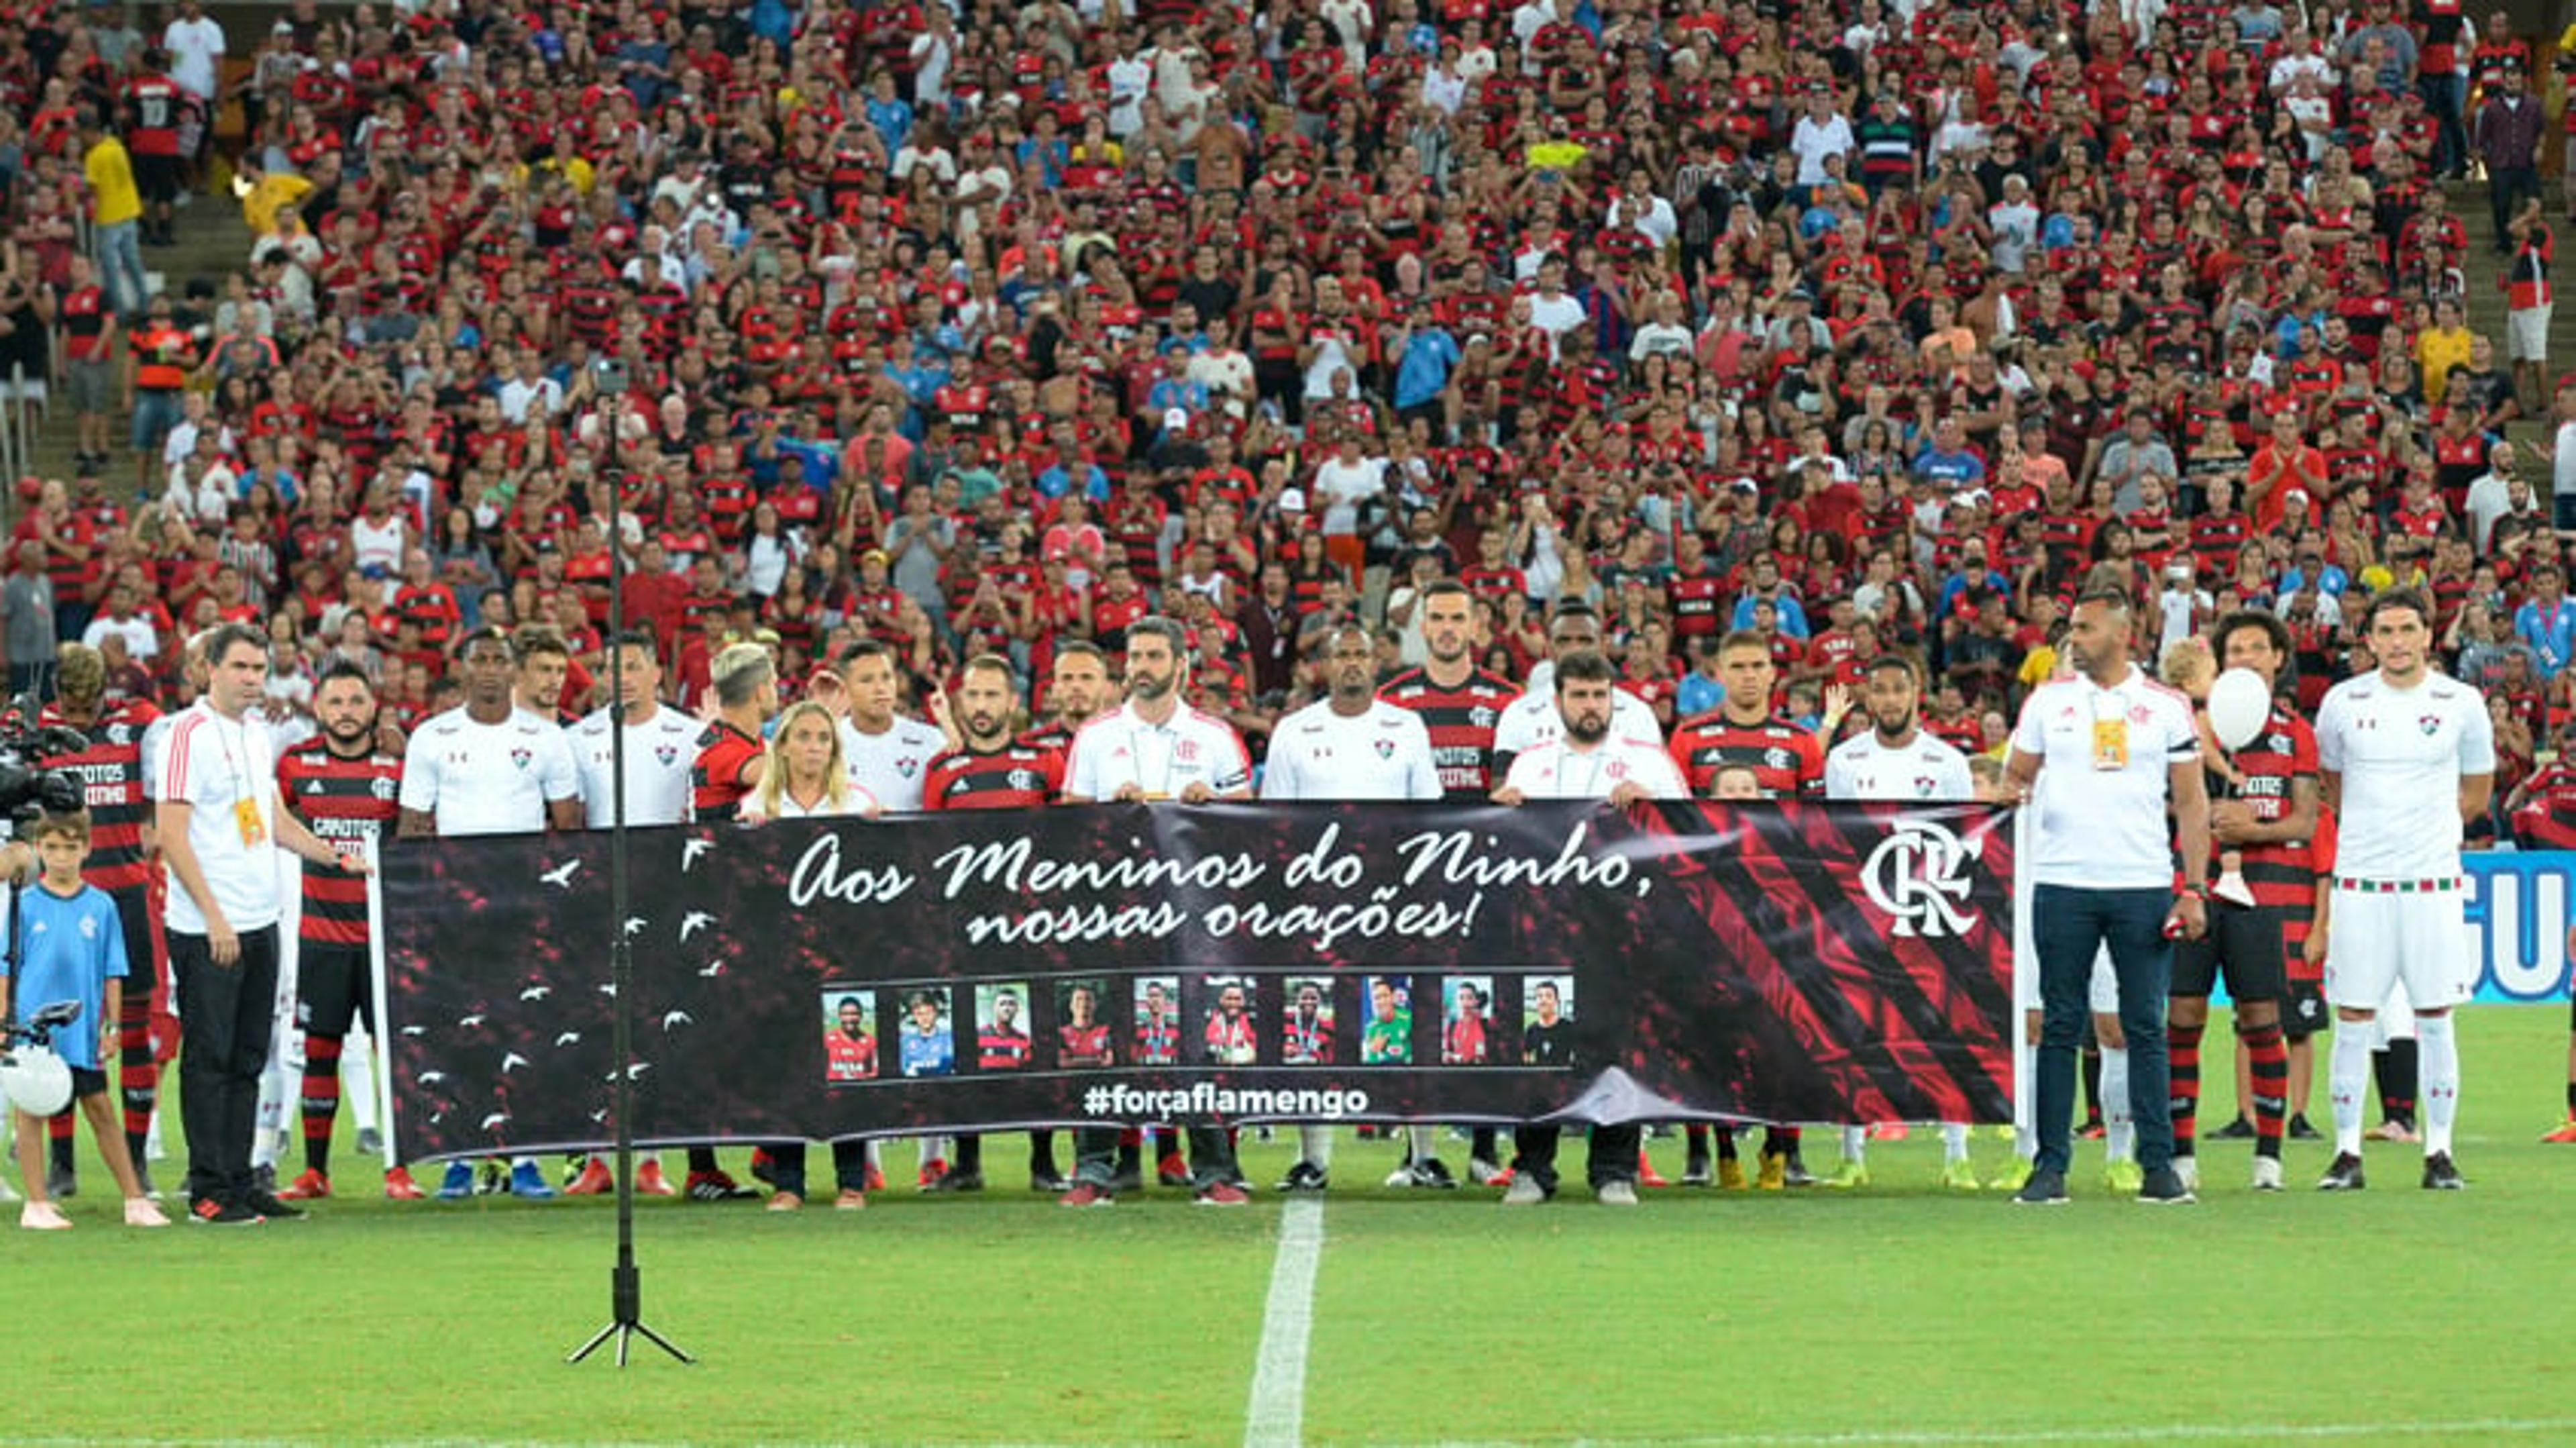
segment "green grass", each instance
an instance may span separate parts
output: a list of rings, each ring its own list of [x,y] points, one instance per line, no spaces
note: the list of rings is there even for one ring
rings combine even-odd
[[[2207,1145],[2203,1206],[2158,1212],[2106,1197],[2086,1147],[2072,1207],[2038,1214],[1931,1188],[1939,1148],[1929,1133],[1871,1148],[1876,1185],[1861,1194],[1653,1192],[1634,1214],[1598,1210],[1577,1192],[1544,1209],[1505,1214],[1474,1190],[1438,1197],[1378,1190],[1394,1146],[1343,1140],[1314,1309],[1304,1428],[1311,1442],[1816,1439],[2075,1442],[2181,1428],[2196,1442],[2272,1442],[2276,1426],[2352,1429],[2334,1442],[2576,1441],[2576,1310],[2564,1285],[2573,1149],[2537,1145],[2562,1096],[2564,1018],[2554,1009],[2480,1009],[2463,1019],[2469,1074],[2460,1155],[2473,1189],[2454,1198],[2414,1190],[2411,1148],[2379,1147],[2373,1189],[2354,1199],[2308,1192],[2325,1148],[2291,1144],[2291,1193],[2260,1199],[2243,1190],[2245,1144]],[[125,1232],[86,1143],[74,1233],[12,1235],[0,1250],[0,1301],[43,1304],[46,1330],[16,1334],[14,1407],[0,1440],[509,1440],[1239,1442],[1277,1234],[1278,1197],[1233,1214],[1190,1209],[1169,1191],[1078,1215],[1018,1188],[1016,1143],[988,1144],[996,1189],[977,1201],[884,1193],[861,1215],[651,1202],[638,1221],[647,1319],[702,1356],[686,1369],[646,1352],[627,1372],[559,1360],[605,1316],[613,1218],[605,1202],[325,1203],[309,1222],[238,1231]],[[1264,1187],[1288,1164],[1287,1147],[1246,1145],[1246,1167]],[[2212,1050],[2213,1121],[2226,1119],[2223,1050]],[[1655,1143],[1663,1171],[1678,1174],[1678,1140]],[[343,1162],[344,1190],[372,1180],[364,1163]]]

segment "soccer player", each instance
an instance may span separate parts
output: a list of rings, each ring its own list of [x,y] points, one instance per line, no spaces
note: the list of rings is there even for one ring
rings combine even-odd
[[[1495,784],[1491,763],[1498,721],[1522,692],[1509,679],[1474,665],[1475,601],[1470,588],[1456,579],[1440,579],[1424,589],[1421,607],[1426,663],[1394,676],[1379,688],[1381,699],[1421,714],[1429,735],[1445,798],[1453,802],[1486,800]],[[1410,1126],[1408,1158],[1387,1180],[1389,1185],[1455,1185],[1447,1168],[1433,1152],[1434,1127]],[[1480,1185],[1498,1183],[1506,1170],[1497,1159],[1495,1128],[1478,1125],[1471,1135],[1469,1178]]]
[[[1177,621],[1151,615],[1128,626],[1127,704],[1085,725],[1075,738],[1068,761],[1064,798],[1069,803],[1164,800],[1192,803],[1251,798],[1251,760],[1240,736],[1226,721],[1182,705],[1188,666],[1186,634]],[[1211,1206],[1242,1206],[1250,1200],[1241,1187],[1228,1132],[1218,1127],[1192,1127],[1189,1132],[1195,1201]],[[1076,1135],[1077,1165],[1075,1185],[1060,1200],[1071,1208],[1111,1204],[1116,1130],[1086,1127]]]
[[[943,995],[926,990],[913,993],[907,1000],[907,1016],[899,1030],[898,1055],[902,1075],[908,1078],[947,1076],[954,1072],[955,1055],[953,1036],[943,1012]]]
[[[1455,1012],[1443,1023],[1442,1064],[1481,1065],[1489,1060],[1490,1025],[1484,1013],[1484,997],[1476,985],[1462,981],[1455,987]]]
[[[839,675],[848,710],[842,721],[843,745],[852,779],[891,812],[922,810],[926,769],[938,754],[955,749],[960,742],[944,727],[934,727],[897,714],[898,688],[895,653],[887,645],[864,638],[840,656]],[[928,701],[935,717],[944,719],[949,711],[945,692],[933,687]],[[829,685],[821,694],[830,703]]]
[[[1299,982],[1289,1016],[1283,1024],[1282,1063],[1289,1065],[1324,1065],[1332,1062],[1334,1033],[1331,1021],[1323,1013],[1323,990],[1316,982]]]
[[[1361,1057],[1363,1064],[1409,1064],[1411,1060],[1410,1036],[1411,1028],[1410,1011],[1392,979],[1378,976],[1369,982],[1370,1014],[1363,1031]]]
[[[673,825],[690,820],[698,722],[660,703],[661,672],[657,644],[649,630],[629,630],[614,641],[625,716],[627,822],[638,827]],[[615,704],[601,706],[569,728],[588,829],[610,829],[615,815]],[[559,698],[569,655],[550,634],[531,644],[519,684],[522,707],[535,711]],[[604,1155],[590,1154],[564,1189],[567,1195],[603,1194],[613,1189],[615,1180]],[[657,1152],[644,1152],[636,1172],[637,1190],[653,1195],[673,1195]],[[718,1171],[712,1148],[690,1148],[688,1159],[692,1176]]]
[[[35,887],[21,893],[7,933],[26,932],[15,972],[0,951],[0,1018],[63,1000],[78,1001],[81,1013],[54,1041],[54,1050],[72,1074],[74,1099],[125,1198],[124,1222],[140,1228],[167,1227],[168,1219],[146,1195],[106,1092],[105,1059],[119,1043],[121,998],[128,969],[124,935],[112,897],[82,877],[93,828],[86,811],[41,817],[31,830],[43,869]],[[28,1193],[19,1225],[34,1230],[66,1230],[73,1225],[48,1195],[43,1166],[46,1137],[35,1115],[17,1111],[18,1160]]]
[[[463,705],[426,720],[408,742],[399,791],[398,835],[404,839],[578,830],[582,819],[578,773],[568,739],[554,721],[519,708],[512,695],[524,659],[498,627],[486,625],[464,636],[458,656],[465,689]],[[543,1200],[556,1195],[532,1157],[512,1160],[508,1190],[524,1199]],[[453,1201],[473,1194],[473,1163],[460,1159],[449,1163],[438,1196]]]
[[[1110,1027],[1098,1018],[1098,991],[1090,983],[1078,983],[1070,988],[1065,1002],[1065,1020],[1058,1028],[1058,1065],[1065,1067],[1106,1067],[1114,1064],[1114,1049]]]
[[[1920,672],[1911,656],[1891,653],[1877,656],[1865,665],[1862,705],[1872,727],[1833,748],[1823,771],[1826,797],[1838,800],[1962,802],[1974,799],[1975,786],[1965,757],[1955,747],[1919,728]],[[1943,1186],[1974,1191],[1979,1185],[1968,1156],[1968,1125],[1947,1121],[1942,1126],[1944,1154]],[[1865,1126],[1846,1126],[1842,1142],[1843,1160],[1831,1183],[1854,1188],[1867,1183]]]
[[[119,996],[117,1064],[128,1154],[149,1196],[157,1197],[148,1173],[147,1145],[160,1071],[150,1041],[157,914],[150,901],[151,865],[144,854],[143,831],[151,807],[145,784],[145,735],[162,715],[142,698],[105,703],[106,664],[97,648],[67,642],[57,651],[56,702],[42,713],[38,723],[79,729],[90,747],[77,753],[46,757],[44,768],[68,770],[81,780],[92,826],[85,878],[110,896],[122,931],[129,977]],[[56,1116],[46,1187],[57,1198],[74,1196],[77,1187],[72,1158],[71,1114]]]
[[[870,1080],[876,1075],[876,1039],[867,1031],[864,1004],[857,995],[845,995],[836,1003],[836,1022],[834,1028],[826,1031],[827,1080],[837,1082]]]
[[[279,899],[273,849],[278,844],[304,859],[364,874],[367,862],[339,854],[278,806],[273,749],[265,722],[250,710],[260,696],[268,667],[264,631],[243,623],[213,629],[205,642],[206,694],[177,718],[162,737],[154,778],[156,834],[167,876],[167,937],[182,1025],[182,1110],[189,1143],[191,1214],[202,1222],[232,1225],[301,1217],[301,1210],[257,1188],[250,1163],[260,1076],[264,1072],[276,1009]]]
[[[1320,649],[1327,696],[1283,718],[1274,729],[1259,792],[1262,800],[1437,800],[1444,794],[1426,723],[1419,714],[1376,697],[1376,646],[1367,629],[1345,623],[1328,631]],[[1334,1128],[1318,1125],[1300,1125],[1300,1157],[1280,1184],[1282,1190],[1319,1191],[1327,1187]],[[1420,1172],[1425,1186],[1456,1186],[1446,1171],[1424,1152]]]
[[[2459,855],[2464,821],[2484,814],[2497,767],[2491,724],[2479,690],[2429,670],[2433,609],[2422,593],[2399,587],[2373,596],[2360,622],[2377,669],[2335,685],[2319,707],[2316,737],[2325,804],[2339,817],[2326,988],[2337,1018],[2328,1076],[2337,1154],[2318,1186],[2326,1190],[2359,1190],[2365,1185],[2361,1152],[2363,1103],[2374,1018],[2400,983],[2416,1018],[2424,1121],[2422,1187],[2455,1191],[2464,1184],[2451,1155],[2461,1072],[2452,1008],[2471,997],[2477,972],[2465,946]]]
[[[2287,989],[2283,913],[2314,889],[2306,855],[2317,821],[2316,740],[2306,721],[2277,701],[2259,734],[2231,757],[2241,782],[2235,796],[2211,807],[2211,835],[2222,848],[2236,853],[2253,905],[2212,900],[2206,935],[2176,945],[2167,1035],[2176,1169],[2187,1187],[2199,1188],[2196,1142],[2200,1049],[2212,986],[2223,969],[2233,1008],[2235,1032],[2249,1054],[2256,1139],[2252,1181],[2255,1190],[2282,1190],[2281,1148],[2286,1125],[2289,1064],[2279,1011]],[[2291,657],[2288,627],[2269,611],[2243,611],[2220,620],[2211,647],[2226,669],[2248,668],[2272,688]]]
[[[710,687],[717,705],[715,715],[697,734],[692,763],[692,811],[700,823],[730,822],[741,815],[746,797],[763,784],[771,754],[762,741],[762,732],[779,703],[775,668],[767,651],[755,643],[726,646],[709,664]],[[839,753],[837,724],[834,754]]]
[[[921,808],[929,811],[1044,808],[1055,796],[1062,784],[1063,756],[1037,743],[1015,740],[1010,727],[1019,698],[1008,659],[987,653],[968,661],[962,672],[957,702],[948,712],[960,728],[962,747],[940,751],[930,760],[921,785]],[[983,1189],[980,1134],[960,1133],[949,1169],[930,1183],[935,1191],[969,1192]],[[1061,1193],[1069,1187],[1055,1165],[1052,1131],[1031,1132],[1030,1177],[1032,1190]]]
[[[354,1022],[374,1034],[382,1017],[376,1006],[369,932],[369,904],[365,881],[340,869],[307,863],[303,870],[295,1016],[305,1044],[300,1104],[306,1169],[277,1194],[288,1201],[330,1197],[330,1150],[338,1110],[342,1046]],[[384,826],[396,822],[403,760],[380,745],[378,699],[363,670],[345,659],[326,670],[314,686],[313,709],[321,732],[280,756],[277,773],[281,800],[316,836],[363,855],[382,842]],[[425,1195],[404,1166],[386,1170],[382,1185],[388,1198],[413,1201]]]
[[[1553,683],[1561,724],[1554,737],[1517,754],[1494,802],[1514,806],[1531,799],[1604,799],[1620,807],[1645,799],[1680,799],[1690,792],[1658,739],[1620,737],[1613,732],[1615,669],[1604,655],[1591,650],[1576,650],[1558,657]],[[1634,1206],[1642,1134],[1639,1125],[1598,1123],[1590,1130],[1587,1175],[1598,1200],[1607,1205]],[[1510,1206],[1536,1205],[1556,1194],[1555,1158],[1560,1128],[1527,1124],[1517,1129],[1514,1175],[1503,1201]]]
[[[1217,1003],[1210,1013],[1202,1031],[1206,1062],[1211,1065],[1246,1066],[1254,1064],[1257,1050],[1256,1036],[1244,985],[1230,980],[1220,990]]]
[[[2063,645],[2077,676],[2044,683],[2027,698],[2006,759],[2007,777],[2035,809],[2032,928],[2043,1002],[2043,1028],[2036,1073],[2036,1158],[2014,1202],[2049,1206],[2065,1203],[2075,1071],[2096,955],[2107,944],[2116,977],[2121,1032],[2127,1042],[2151,1043],[2166,1024],[2173,935],[2202,933],[2210,843],[2198,737],[2188,699],[2133,665],[2130,599],[2117,588],[2099,588],[2080,596]],[[2189,1203],[2197,1198],[2171,1165],[2173,1148],[2164,1053],[2140,1048],[2130,1056],[2128,1090],[2142,1176],[2136,1200],[2153,1204]],[[2175,891],[2172,841],[2179,836],[2184,886]]]
[[[1822,791],[1824,754],[1819,738],[1777,712],[1775,705],[1776,670],[1768,635],[1741,629],[1722,638],[1715,651],[1724,694],[1717,709],[1677,726],[1669,750],[1693,794],[1712,794],[1719,767],[1741,763],[1754,769],[1764,799],[1786,799],[1817,795]],[[1800,1153],[1801,1134],[1795,1127],[1775,1126],[1766,1129],[1756,1184],[1766,1190],[1814,1184]],[[1712,1180],[1708,1129],[1696,1125],[1688,1127],[1685,1185],[1704,1185]],[[1718,1131],[1714,1180],[1723,1188],[1740,1189],[1745,1185],[1731,1130]],[[1829,737],[1848,705],[1846,693],[1834,690],[1825,717],[1825,732]]]

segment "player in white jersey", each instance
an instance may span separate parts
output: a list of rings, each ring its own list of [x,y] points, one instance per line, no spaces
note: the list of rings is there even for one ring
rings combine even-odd
[[[425,722],[408,743],[400,795],[399,835],[404,838],[447,837],[578,829],[582,820],[578,774],[569,742],[559,726],[516,707],[512,694],[519,658],[499,628],[485,627],[465,636],[459,654],[466,703]],[[532,1157],[513,1161],[509,1189],[521,1197],[540,1200],[555,1195]],[[438,1195],[450,1200],[473,1193],[472,1163],[452,1161]]]
[[[931,689],[929,702],[940,723],[935,727],[896,713],[898,696],[896,657],[891,649],[876,640],[861,640],[843,653],[839,665],[839,696],[818,689],[825,702],[846,704],[840,727],[850,781],[893,812],[919,812],[922,808],[927,765],[939,754],[960,747],[961,741],[947,718],[948,704],[944,690]]]
[[[653,635],[633,629],[616,642],[625,708],[625,783],[627,823],[640,827],[683,823],[691,819],[691,772],[702,723],[659,703],[662,672]],[[582,719],[570,732],[588,829],[606,829],[612,824],[615,801],[614,707],[603,706]]]
[[[1323,657],[1328,697],[1287,716],[1274,728],[1259,792],[1262,800],[1439,800],[1443,792],[1426,724],[1416,712],[1376,699],[1376,645],[1366,629],[1345,623],[1326,634]],[[1322,1191],[1327,1185],[1333,1145],[1332,1127],[1301,1125],[1301,1155],[1279,1186],[1282,1191]]]
[[[1866,665],[1862,702],[1872,728],[1832,748],[1826,759],[1825,784],[1828,799],[1909,802],[1964,802],[1974,799],[1975,784],[1966,759],[1955,747],[1919,728],[1920,674],[1911,656],[1890,653],[1878,656]],[[1947,1121],[1942,1125],[1944,1150],[1943,1185],[1972,1192],[1980,1187],[1968,1155],[1968,1125]],[[1843,1135],[1843,1162],[1829,1183],[1853,1188],[1867,1183],[1865,1126],[1846,1126]]]
[[[1517,805],[1532,799],[1600,799],[1621,806],[1649,799],[1687,799],[1688,785],[1659,740],[1621,738],[1612,733],[1614,666],[1599,652],[1579,649],[1558,658],[1555,682],[1560,736],[1521,753],[1493,797],[1498,804]],[[1643,1131],[1636,1123],[1594,1124],[1588,1135],[1587,1178],[1604,1205],[1633,1206]],[[1503,1200],[1509,1206],[1535,1205],[1554,1195],[1558,1175],[1554,1165],[1560,1129],[1552,1125],[1525,1125],[1516,1129],[1512,1181]]]
[[[2477,972],[2465,938],[2460,853],[2464,822],[2488,808],[2496,762],[2492,726],[2479,690],[2429,670],[2432,606],[2415,590],[2395,588],[2373,597],[2360,624],[2379,668],[2334,686],[2320,706],[2315,729],[2325,802],[2339,822],[2331,901],[2325,991],[2338,1016],[2329,1075],[2337,1154],[2318,1186],[2328,1191],[2361,1189],[2363,1093],[2368,1081],[2374,1018],[2399,983],[2415,1013],[2424,1129],[2422,1187],[2454,1191],[2464,1184],[2450,1156],[2461,1074],[2452,1008],[2471,999]]]
[[[1518,753],[1559,737],[1564,729],[1552,669],[1574,651],[1599,651],[1602,639],[1601,622],[1589,607],[1578,603],[1562,606],[1551,621],[1549,635],[1552,658],[1535,669],[1524,693],[1504,709],[1496,724],[1490,760],[1492,775],[1504,778]],[[1663,732],[1650,707],[1628,691],[1614,687],[1610,697],[1609,735],[1616,739],[1642,739],[1661,745]]]

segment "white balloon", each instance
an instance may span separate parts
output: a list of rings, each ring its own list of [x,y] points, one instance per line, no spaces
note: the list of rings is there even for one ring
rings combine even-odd
[[[2260,676],[2248,668],[2227,669],[2213,682],[2207,702],[2208,716],[2212,731],[2224,749],[2237,750],[2260,734],[2273,706],[2270,691]]]

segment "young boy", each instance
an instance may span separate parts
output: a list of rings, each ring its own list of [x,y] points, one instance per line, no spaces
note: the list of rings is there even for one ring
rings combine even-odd
[[[92,835],[88,812],[43,816],[32,831],[42,872],[36,887],[21,891],[17,918],[8,929],[24,931],[23,959],[7,985],[11,1008],[30,1011],[59,1000],[78,999],[83,1009],[75,1022],[53,1044],[72,1073],[75,1097],[125,1198],[124,1219],[128,1226],[155,1228],[169,1225],[159,1207],[145,1196],[133,1165],[101,1063],[117,1050],[123,980],[129,971],[118,912],[110,897],[81,878]],[[27,1197],[19,1225],[34,1230],[66,1230],[73,1224],[47,1194],[44,1172],[45,1131],[41,1118],[17,1112],[18,1158]],[[5,955],[0,955],[0,975],[8,971]]]

